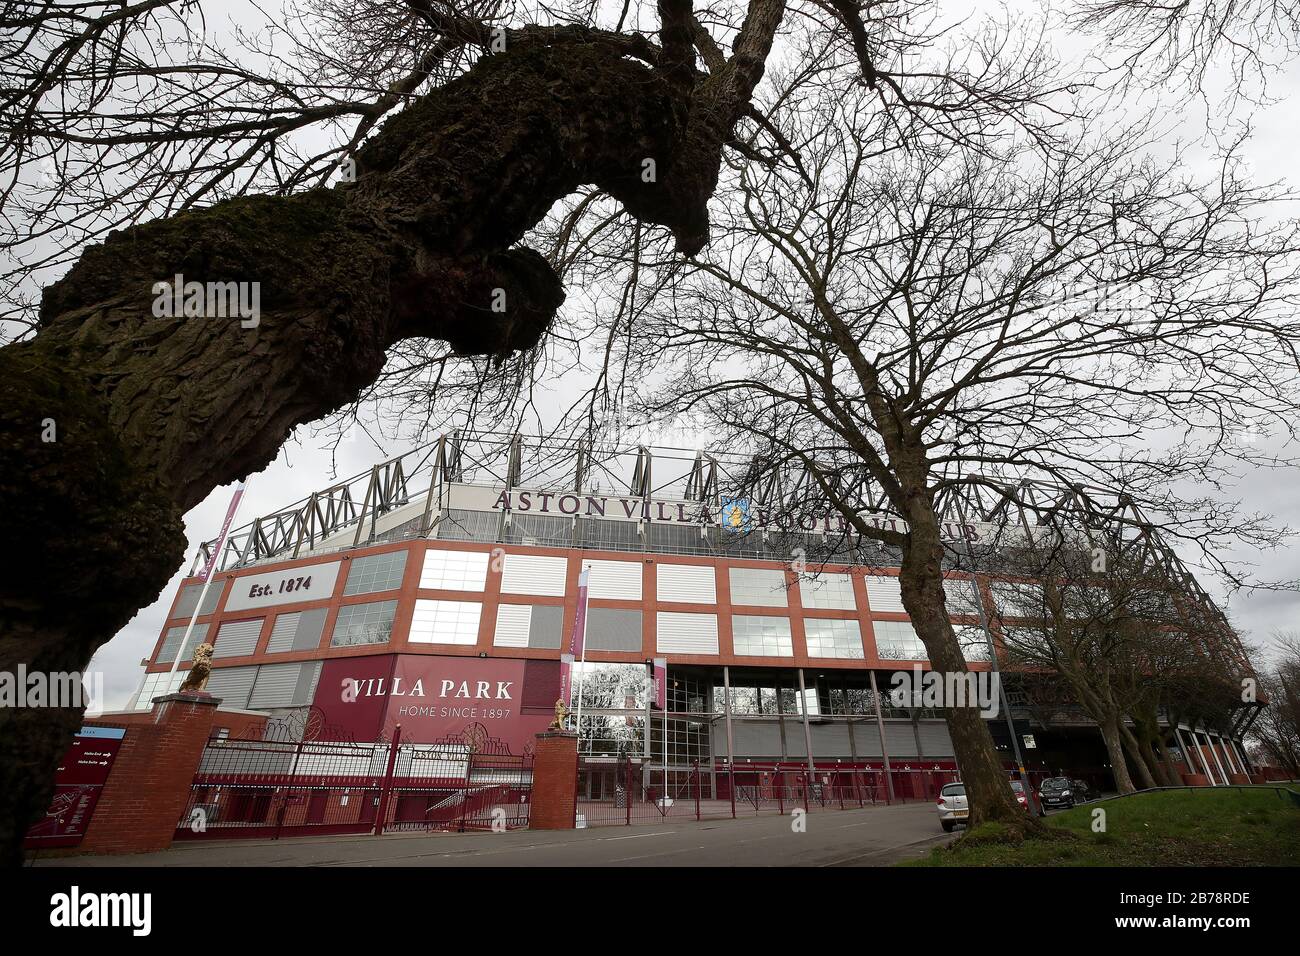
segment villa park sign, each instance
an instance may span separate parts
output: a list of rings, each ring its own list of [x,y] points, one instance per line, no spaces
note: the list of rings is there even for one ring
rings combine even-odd
[[[848,529],[844,515],[828,512],[807,514],[793,520],[742,498],[720,497],[719,503],[534,489],[452,484],[449,489],[449,506],[455,509],[504,513],[509,516],[521,514],[680,525],[717,526],[734,533],[765,530],[792,531],[828,535],[844,534]],[[966,523],[946,521],[941,527],[944,538],[951,541],[990,542],[1007,533],[1007,526],[976,522]],[[864,520],[874,527],[904,533],[908,530],[908,522],[887,515],[863,514]]]

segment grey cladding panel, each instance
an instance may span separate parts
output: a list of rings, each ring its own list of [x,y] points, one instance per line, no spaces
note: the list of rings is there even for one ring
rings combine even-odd
[[[587,612],[586,631],[586,645],[593,650],[627,651],[638,652],[642,647],[642,616],[641,611],[604,608],[589,608]]]
[[[898,756],[917,756],[916,740],[910,720],[885,720],[886,744],[891,758]]]
[[[940,720],[922,720],[917,724],[923,750],[923,756],[951,756],[953,752],[953,747],[945,722]]]
[[[561,647],[563,612],[563,607],[547,605],[532,605],[528,647],[533,648],[556,649]]]
[[[182,591],[180,597],[172,614],[172,619],[179,618],[188,618],[194,615],[195,608],[204,586],[203,584],[192,584],[186,586]],[[204,603],[201,615],[211,614],[215,610],[224,589],[225,581],[213,580]]]
[[[852,757],[847,726],[844,722],[810,725],[810,729],[814,754],[819,758],[826,757],[840,757],[847,758]],[[802,740],[802,726],[797,730]]]
[[[747,757],[754,758],[765,757],[778,758],[782,756],[782,750],[779,727],[776,721],[746,721],[733,719],[733,733],[736,750],[735,757],[742,759]],[[718,733],[719,739],[716,749],[719,754],[725,754],[726,747],[725,726],[719,725]]]

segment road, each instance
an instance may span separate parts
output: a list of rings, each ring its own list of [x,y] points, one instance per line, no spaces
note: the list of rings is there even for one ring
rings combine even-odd
[[[926,854],[932,846],[953,838],[940,830],[932,803],[922,803],[806,814],[806,832],[793,832],[790,816],[768,816],[632,827],[604,827],[573,831],[511,831],[503,833],[440,834],[396,834],[378,838],[362,836],[296,838],[276,841],[183,842],[166,851],[128,856],[54,858],[35,861],[40,867],[147,866],[215,867],[238,866],[503,866],[507,867],[666,866],[880,866]]]

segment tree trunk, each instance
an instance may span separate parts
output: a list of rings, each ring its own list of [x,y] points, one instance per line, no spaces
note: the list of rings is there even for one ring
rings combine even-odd
[[[1119,719],[1117,715],[1098,722],[1111,764],[1114,779],[1118,793],[1122,795],[1136,792],[1136,788],[1129,773],[1119,730]]]
[[[916,631],[925,646],[932,671],[943,673],[966,673],[968,668],[945,608],[942,567],[943,547],[937,517],[928,501],[918,502],[907,514],[910,530],[900,570],[901,598]],[[1002,766],[986,722],[977,708],[948,706],[944,714],[967,792],[971,827],[993,820],[1023,832],[1042,830],[1041,823],[1019,806],[1011,791],[1007,772]]]
[[[514,245],[560,199],[585,182],[596,184],[641,220],[669,227],[688,254],[707,241],[707,200],[716,180],[722,140],[744,102],[726,105],[724,96],[758,80],[767,48],[743,75],[704,80],[694,94],[632,58],[592,42],[519,42],[391,118],[358,154],[356,183],[289,197],[245,197],[121,231],[87,250],[66,276],[45,291],[37,336],[0,350],[0,619],[0,670],[81,671],[93,653],[157,595],[184,558],[183,514],[215,488],[267,466],[294,426],[318,419],[353,400],[381,371],[389,345],[409,336],[446,339],[457,354],[501,355],[533,346],[548,327],[564,296],[559,279],[539,254]],[[0,860],[17,863],[25,829],[49,805],[53,770],[81,719],[81,707],[0,710]],[[260,289],[260,314],[252,328],[234,318],[158,316],[155,283],[236,281]]]
[[[1120,717],[1117,723],[1123,745],[1132,760],[1133,767],[1136,771],[1144,789],[1153,789],[1158,785],[1152,772],[1142,746],[1132,732]]]
[[[1149,763],[1158,786],[1181,786],[1181,781],[1173,778],[1168,752],[1165,748],[1159,726],[1159,718],[1154,706],[1139,708],[1133,716],[1135,735],[1141,746],[1143,755],[1149,757]]]

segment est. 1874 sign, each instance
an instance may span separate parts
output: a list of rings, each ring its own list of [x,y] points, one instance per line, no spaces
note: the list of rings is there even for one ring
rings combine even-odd
[[[238,577],[234,579],[230,596],[225,606],[226,611],[254,609],[290,603],[325,599],[332,595],[339,572],[341,562],[335,561]]]

